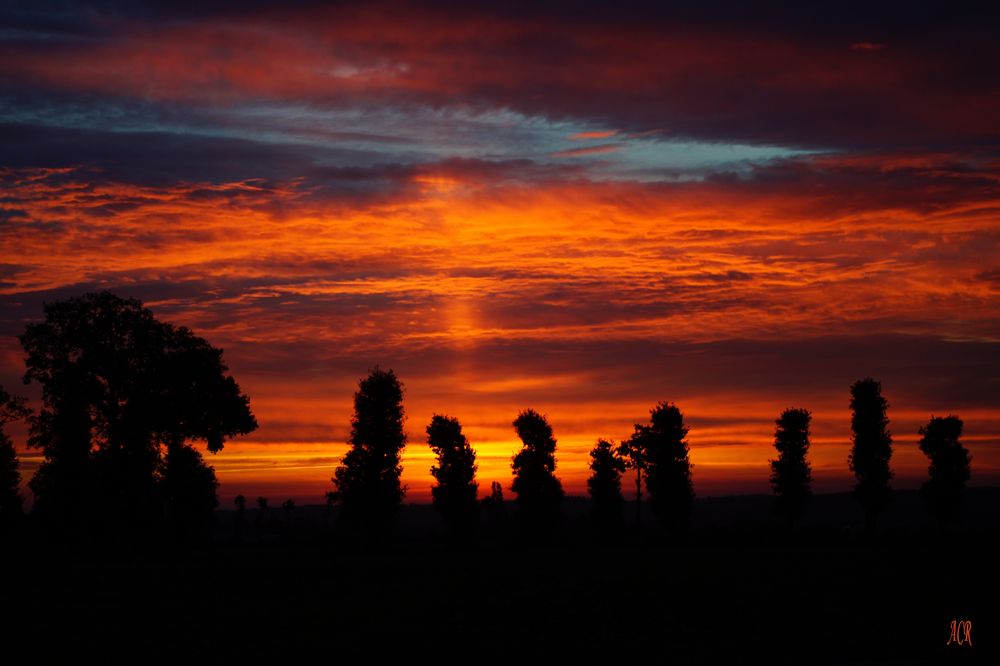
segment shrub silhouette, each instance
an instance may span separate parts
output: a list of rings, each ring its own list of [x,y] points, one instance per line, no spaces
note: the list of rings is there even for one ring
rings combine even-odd
[[[266,521],[270,514],[269,503],[266,497],[258,497],[256,501],[258,509],[255,518],[255,529],[256,537],[258,541],[261,539],[263,532],[267,526]]]
[[[852,384],[850,406],[853,412],[851,425],[853,445],[848,460],[850,470],[855,474],[857,481],[854,493],[865,511],[865,528],[869,533],[874,529],[877,515],[891,504],[891,491],[889,482],[893,475],[888,464],[892,454],[890,433],[887,428],[889,421],[886,415],[888,404],[881,392],[881,384],[872,378],[865,378]]]
[[[688,458],[688,446],[685,438],[689,430],[683,423],[683,416],[675,404],[660,402],[651,411],[649,425],[636,425],[629,447],[638,451],[640,459],[644,461],[646,473],[646,487],[649,493],[651,509],[659,524],[668,531],[679,532],[686,530],[690,525],[692,504],[694,495],[691,478],[691,465]]]
[[[345,455],[333,478],[335,499],[343,504],[343,519],[347,527],[371,533],[383,533],[388,530],[405,493],[405,489],[400,482],[401,471],[400,456],[406,442],[403,426],[405,416],[402,402],[404,389],[392,370],[383,371],[376,367],[359,385],[359,389],[354,396],[354,411],[350,441],[351,448]]]
[[[204,439],[210,452],[220,451],[226,438],[250,432],[258,427],[245,397],[222,361],[222,352],[185,328],[159,322],[138,300],[121,298],[105,291],[45,305],[45,321],[29,325],[20,340],[27,356],[25,382],[37,381],[43,388],[43,409],[33,421],[29,445],[43,450],[45,459],[30,485],[36,497],[35,510],[52,525],[72,528],[83,520],[83,512],[106,519],[111,530],[153,526],[163,515],[190,516],[189,510],[208,511],[214,491],[214,474],[187,442]],[[178,489],[191,483],[197,484],[196,498]]]
[[[540,535],[543,531],[552,529],[558,523],[563,492],[560,481],[554,475],[556,464],[555,455],[556,443],[552,429],[545,417],[532,409],[526,409],[514,420],[513,425],[523,445],[521,450],[513,456],[512,467],[514,478],[511,489],[517,494],[517,510],[515,515],[519,529],[527,534]]]
[[[587,482],[587,488],[592,500],[591,509],[591,516],[595,526],[599,532],[612,532],[621,528],[624,522],[624,503],[621,490],[621,478],[626,468],[625,460],[620,456],[617,448],[608,440],[599,438],[589,454],[591,459],[589,466],[593,472]]]
[[[440,512],[452,534],[466,534],[473,530],[478,521],[479,505],[477,501],[478,483],[474,480],[477,469],[475,452],[464,435],[459,421],[454,418],[435,414],[426,429],[429,445],[437,457],[437,465],[431,467],[431,474],[438,483],[432,487],[433,506]]]
[[[960,522],[963,513],[965,484],[969,480],[971,458],[968,451],[960,442],[964,424],[960,418],[953,415],[946,417],[932,417],[927,425],[919,429],[920,438],[919,449],[930,459],[929,478],[921,487],[920,494],[926,511],[945,529]]]
[[[507,508],[505,503],[501,484],[494,480],[491,484],[491,490],[489,495],[481,500],[482,507],[488,522],[491,526],[495,528],[506,520],[507,512]]]
[[[287,536],[291,533],[293,516],[296,505],[293,499],[289,498],[282,503],[282,508],[284,516],[283,528]]]
[[[239,542],[243,541],[246,522],[246,506],[247,502],[244,495],[238,494],[234,499],[234,503],[236,507],[236,515],[234,521],[233,539]]]
[[[11,422],[28,418],[31,412],[25,405],[25,398],[18,396],[13,396],[0,387],[0,530],[13,525],[23,513],[23,505],[19,490],[20,479],[19,464],[12,441],[4,430],[4,426]]]
[[[791,526],[800,518],[811,492],[811,470],[806,458],[809,446],[811,413],[804,409],[786,409],[776,421],[776,427],[774,445],[778,452],[778,459],[770,461],[771,473],[770,480],[775,496],[773,507],[775,514]]]

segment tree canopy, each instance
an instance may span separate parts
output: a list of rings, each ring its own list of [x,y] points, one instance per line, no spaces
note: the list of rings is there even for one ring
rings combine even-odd
[[[435,414],[426,429],[428,444],[437,457],[437,464],[431,467],[430,473],[438,483],[432,487],[433,505],[442,515],[451,532],[455,534],[469,533],[478,522],[479,504],[477,500],[478,484],[475,479],[477,469],[475,452],[462,432],[462,426],[456,418]]]
[[[526,409],[518,414],[512,425],[522,443],[522,448],[513,456],[512,467],[514,478],[511,489],[517,494],[517,508],[516,517],[520,527],[526,532],[535,533],[553,527],[559,518],[563,491],[560,481],[554,474],[556,466],[555,452],[557,444],[551,427],[545,417],[532,409]]]
[[[960,521],[963,512],[965,484],[969,480],[971,457],[960,441],[964,425],[962,420],[955,415],[945,417],[932,417],[926,426],[919,428],[920,437],[919,448],[930,460],[928,480],[921,486],[920,493],[926,510],[945,529]]]
[[[850,407],[852,411],[852,446],[848,460],[850,470],[855,474],[857,481],[854,493],[864,509],[866,530],[873,530],[878,513],[885,510],[891,502],[891,490],[889,482],[893,475],[889,463],[892,453],[892,438],[887,426],[889,422],[887,415],[888,401],[881,395],[881,383],[869,377],[854,383],[851,387]]]
[[[770,461],[771,472],[770,481],[775,494],[774,511],[776,515],[784,520],[790,525],[795,523],[799,518],[811,493],[811,469],[806,457],[809,445],[811,413],[804,409],[786,409],[776,421],[774,445],[779,454],[777,459]]]
[[[621,478],[626,468],[626,462],[615,445],[607,439],[599,439],[589,453],[591,474],[587,481],[587,488],[592,500],[591,515],[594,522],[599,531],[607,531],[619,528],[624,524],[624,502],[621,489]]]
[[[214,474],[188,442],[202,439],[212,453],[222,450],[226,438],[249,433],[258,427],[248,401],[222,361],[222,351],[187,329],[158,321],[138,300],[121,298],[105,290],[44,305],[45,321],[29,325],[20,340],[26,354],[25,382],[38,382],[42,387],[43,408],[32,424],[29,446],[41,448],[46,458],[30,484],[36,498],[36,510],[55,523],[79,524],[85,515],[118,520],[117,529],[158,522],[165,515],[190,517],[191,509],[203,514],[216,504]]]
[[[360,381],[358,390],[354,396],[354,411],[349,443],[351,447],[336,470],[333,478],[335,499],[343,504],[343,519],[353,528],[380,531],[388,527],[405,494],[405,488],[400,481],[401,472],[400,457],[407,440],[403,428],[405,415],[402,403],[404,388],[391,369],[386,372],[377,367]]]
[[[690,515],[694,496],[686,436],[689,428],[684,425],[681,411],[672,403],[661,402],[651,409],[649,425],[636,424],[629,448],[636,451],[639,460],[643,461],[646,473],[646,486],[650,496],[651,510],[662,527],[671,531],[681,531],[690,527]]]

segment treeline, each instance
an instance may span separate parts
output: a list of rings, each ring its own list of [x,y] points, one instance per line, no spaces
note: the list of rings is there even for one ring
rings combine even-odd
[[[202,439],[211,453],[222,451],[226,439],[253,431],[257,426],[248,401],[222,361],[222,352],[186,329],[159,322],[137,301],[103,291],[45,305],[45,321],[29,325],[20,340],[26,355],[25,383],[36,382],[42,386],[42,408],[34,414],[23,399],[0,389],[0,529],[9,529],[23,519],[18,459],[3,426],[17,419],[30,423],[29,447],[41,449],[45,459],[28,484],[35,498],[31,517],[48,533],[66,536],[167,533],[181,539],[206,537],[218,504],[216,475],[191,443]],[[661,401],[651,409],[649,419],[620,442],[599,438],[590,452],[588,488],[593,525],[604,535],[620,531],[625,524],[623,481],[633,474],[636,524],[640,524],[644,492],[655,521],[671,535],[689,530],[694,495],[686,425],[678,405]],[[350,447],[332,477],[333,488],[326,496],[328,512],[339,504],[341,529],[371,535],[388,534],[405,495],[400,458],[405,445],[403,385],[392,371],[376,368],[358,383],[351,426]],[[427,444],[435,454],[433,504],[454,536],[469,536],[483,522],[502,522],[507,511],[501,483],[492,481],[489,495],[479,500],[476,454],[456,417],[437,414],[426,427]],[[556,438],[546,416],[526,408],[511,423],[522,445],[511,460],[514,523],[521,534],[535,536],[551,533],[560,521],[564,492],[556,471]],[[891,502],[892,437],[880,383],[867,377],[850,386],[852,446],[847,464],[857,479],[854,494],[864,509],[866,529],[871,530]],[[960,522],[964,492],[970,473],[970,455],[961,442],[963,423],[957,416],[933,417],[920,431],[920,449],[930,458],[929,477],[920,490],[927,512],[944,528]],[[810,411],[799,408],[785,410],[776,420],[774,443],[777,455],[770,463],[775,515],[791,527],[800,519],[811,495]],[[257,499],[256,532],[272,513],[264,497]],[[245,528],[246,498],[236,497],[238,538]],[[290,499],[281,506],[288,524],[296,505]]]
[[[636,424],[630,436],[618,442],[599,438],[589,453],[591,474],[587,482],[593,524],[600,533],[613,533],[625,527],[625,500],[622,484],[630,470],[634,474],[636,525],[640,524],[644,490],[655,521],[668,533],[681,534],[690,528],[694,494],[686,424],[678,406],[662,401],[651,409],[648,423]],[[403,387],[393,372],[377,368],[361,381],[354,399],[351,446],[333,478],[332,498],[342,503],[346,523],[376,530],[388,525],[406,490],[400,483],[400,455],[407,441],[403,429]],[[563,489],[556,473],[556,440],[548,420],[532,408],[519,412],[512,425],[522,445],[512,458],[512,491],[516,494],[514,517],[519,532],[534,535],[546,534],[558,526]],[[489,497],[478,501],[476,454],[456,417],[435,414],[426,429],[428,443],[438,461],[430,470],[437,483],[432,488],[433,503],[454,535],[466,535],[477,528],[481,503],[492,511],[503,502],[501,485],[494,480]],[[887,404],[878,381],[866,377],[850,386],[852,445],[847,464],[857,479],[854,493],[864,510],[866,530],[874,530],[878,515],[890,506],[892,438],[888,429]],[[929,478],[920,490],[925,509],[944,529],[957,523],[962,515],[964,490],[970,474],[970,455],[960,440],[964,423],[956,416],[934,417],[920,431],[920,449],[930,458]],[[809,461],[811,413],[803,408],[786,409],[776,420],[774,443],[777,457],[770,461],[774,514],[792,528],[800,520],[811,494],[811,467]]]

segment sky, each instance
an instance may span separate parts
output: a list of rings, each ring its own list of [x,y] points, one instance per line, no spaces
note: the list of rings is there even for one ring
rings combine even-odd
[[[408,441],[402,460],[409,501],[428,501],[432,482],[425,428],[435,412],[458,417],[478,456],[481,494],[496,480],[509,489],[511,457],[519,445],[511,425],[519,410],[532,407],[548,417],[558,441],[556,472],[569,494],[584,494],[589,450],[598,437],[622,439],[661,401],[677,403],[688,426],[696,494],[767,493],[775,420],[786,407],[813,412],[811,460],[817,493],[851,489],[849,385],[868,375],[882,381],[894,440],[894,488],[915,488],[926,478],[928,460],[917,450],[918,430],[933,415],[962,417],[975,486],[1000,484],[1000,78],[997,10],[846,2],[822,8],[796,3],[691,2],[540,3],[297,3],[295,11],[252,2],[0,2],[0,385],[38,401],[38,385],[22,386],[23,354],[16,338],[48,302],[100,289],[142,300],[160,320],[187,326],[219,348],[261,426],[208,458],[219,476],[224,507],[238,494],[320,503],[348,439],[353,393],[371,367],[392,368],[404,383]],[[41,460],[18,428],[13,429],[26,480]]]

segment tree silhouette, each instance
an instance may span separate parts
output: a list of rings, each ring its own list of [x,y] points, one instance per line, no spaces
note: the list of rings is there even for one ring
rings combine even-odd
[[[774,445],[778,452],[778,460],[770,460],[771,472],[770,481],[775,494],[774,513],[791,527],[800,517],[811,493],[811,470],[806,458],[809,446],[811,413],[804,409],[786,409],[776,421],[776,428]]]
[[[25,398],[18,396],[12,396],[0,386],[0,530],[11,525],[23,514],[22,498],[19,492],[20,479],[19,464],[12,441],[4,430],[4,426],[11,422],[28,418],[31,412],[25,405]]]
[[[641,426],[636,425],[635,433],[628,439],[621,442],[619,446],[619,456],[624,460],[627,469],[634,469],[636,473],[635,480],[635,497],[636,511],[635,520],[636,530],[641,527],[642,485],[643,473],[646,468],[644,442],[639,435]]]
[[[885,412],[889,405],[881,393],[881,384],[870,377],[856,381],[851,387],[852,431],[853,444],[848,461],[850,470],[855,474],[857,481],[854,493],[865,511],[865,528],[868,533],[874,530],[877,514],[887,508],[892,500],[889,482],[893,475],[889,466],[891,455],[891,435],[887,428],[889,422]]]
[[[348,527],[374,533],[383,532],[388,529],[405,493],[405,489],[400,482],[401,471],[400,454],[406,442],[403,426],[405,417],[402,402],[404,389],[392,370],[383,371],[377,367],[359,383],[359,389],[354,396],[354,411],[350,441],[351,448],[345,455],[333,478],[335,497],[343,506],[343,519]]]
[[[608,440],[599,438],[589,454],[591,459],[589,466],[593,472],[587,482],[587,488],[592,500],[591,515],[595,525],[600,532],[610,532],[622,527],[624,520],[624,502],[621,490],[621,478],[626,468],[625,460],[620,456],[617,448]]]
[[[255,518],[255,529],[257,541],[260,541],[263,531],[266,526],[265,521],[270,512],[267,498],[260,496],[256,501],[258,509]]]
[[[927,425],[919,429],[919,433],[922,437],[919,443],[920,450],[930,459],[929,472],[930,479],[921,486],[920,492],[926,511],[945,529],[959,522],[963,511],[965,483],[970,479],[970,464],[971,458],[968,451],[960,442],[964,424],[962,420],[955,415],[945,417],[932,417]]]
[[[336,494],[332,491],[327,491],[324,496],[325,500],[325,507],[323,517],[323,522],[324,526],[329,526],[330,520],[336,501]]]
[[[239,542],[243,540],[243,534],[245,529],[246,519],[245,515],[247,502],[244,495],[239,494],[233,499],[237,510],[234,523],[234,539]]]
[[[25,380],[42,384],[43,409],[33,421],[29,445],[43,449],[45,460],[30,484],[36,496],[36,510],[52,523],[79,522],[83,509],[112,520],[114,527],[127,528],[157,522],[163,514],[181,515],[197,506],[208,512],[214,496],[214,474],[187,442],[202,439],[213,454],[222,449],[225,438],[250,432],[258,427],[245,397],[222,361],[222,352],[186,328],[160,322],[137,300],[120,298],[106,291],[46,304],[44,321],[29,325],[20,340],[27,355]],[[193,495],[181,488],[194,483]],[[96,499],[102,502],[95,513],[91,505]]]
[[[645,464],[646,476],[646,487],[649,492],[651,509],[660,526],[670,531],[684,531],[690,526],[690,516],[694,495],[692,485],[686,438],[689,429],[683,424],[683,415],[674,404],[660,402],[651,411],[650,425],[636,425],[629,447],[638,449]]]
[[[35,500],[32,512],[48,528],[69,535],[78,536],[86,527],[93,505],[94,485],[91,461],[91,437],[92,419],[87,401],[88,391],[83,388],[84,373],[73,363],[67,361],[59,364],[51,379],[43,382],[43,400],[46,406],[32,418],[28,447],[43,449],[44,460],[28,483]]]
[[[487,518],[487,520],[492,527],[496,527],[506,519],[507,511],[501,484],[494,480],[491,484],[491,490],[489,495],[481,500],[482,506]]]
[[[284,514],[284,527],[286,534],[290,533],[292,525],[292,518],[296,505],[293,499],[289,498],[284,501],[282,505],[282,509]]]
[[[189,446],[168,446],[162,465],[160,487],[169,527],[180,540],[202,539],[208,536],[214,524],[214,510],[218,505],[217,489],[218,482],[212,468],[204,462],[200,452]]]
[[[513,425],[523,445],[521,450],[512,459],[513,480],[512,489],[517,495],[517,507],[516,518],[521,529],[530,534],[539,534],[554,527],[559,520],[560,508],[563,492],[560,481],[554,475],[556,464],[555,455],[556,443],[551,426],[543,416],[531,408],[519,413]]]
[[[477,501],[478,483],[474,480],[477,469],[475,452],[464,435],[459,421],[455,418],[435,414],[426,429],[429,445],[437,457],[437,465],[431,467],[430,473],[438,483],[432,487],[433,505],[442,515],[450,531],[455,535],[466,534],[475,528],[479,514],[479,505]]]

